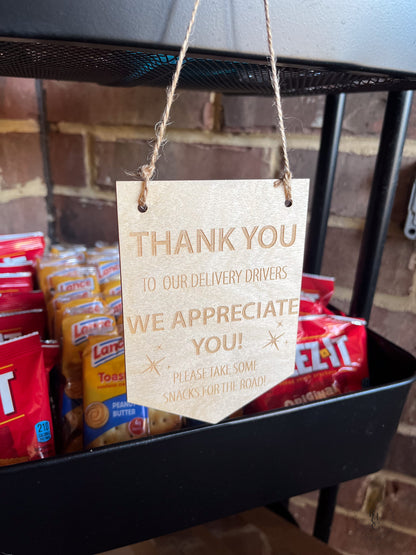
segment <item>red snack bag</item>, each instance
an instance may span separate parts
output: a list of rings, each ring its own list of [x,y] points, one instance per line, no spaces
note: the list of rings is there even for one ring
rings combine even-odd
[[[0,262],[0,273],[11,273],[30,272],[33,276],[35,269],[32,261],[25,261],[15,262],[11,261],[9,262]]]
[[[29,233],[5,235],[0,235],[0,262],[8,262],[13,261],[17,262],[29,260],[33,261],[42,256],[45,248],[45,242],[43,233],[39,232],[32,232],[34,233]]]
[[[45,458],[55,454],[54,441],[48,392],[45,370],[39,335],[35,333],[0,344],[0,467],[30,460]]]
[[[313,301],[308,298],[303,297],[301,292],[300,301],[299,316],[313,315],[320,314],[333,314],[333,312],[325,306],[319,301]]]
[[[42,352],[44,360],[45,370],[46,373],[48,386],[49,386],[49,375],[52,369],[59,364],[60,360],[61,351],[60,346],[58,341],[54,340],[41,341]]]
[[[368,371],[365,320],[332,315],[312,316],[299,317],[298,335],[297,339],[295,372],[288,378],[252,402],[247,408],[247,412],[256,412],[301,404],[337,395],[361,390],[363,386],[368,385],[369,375]]]
[[[327,308],[326,308],[334,292],[334,278],[311,274],[304,273],[302,276],[302,280],[300,300],[300,308],[299,315],[301,316],[311,314],[331,314],[332,312]]]
[[[35,332],[38,332],[41,338],[45,338],[46,334],[46,313],[44,309],[33,309],[31,310],[0,313],[0,342],[12,339]]]
[[[0,262],[0,274],[9,273],[13,273],[30,272],[31,274],[33,283],[37,283],[36,270],[34,262],[30,260],[23,261],[18,258],[9,260],[8,262]]]
[[[317,275],[304,273],[302,276],[301,292],[304,297],[312,301],[319,301],[325,306],[327,306],[334,292],[335,278]]]
[[[43,292],[39,290],[34,291],[24,291],[18,292],[0,293],[0,312],[12,312],[35,309],[46,309]]]
[[[33,290],[33,280],[31,272],[19,272],[17,273],[0,273],[0,292],[10,292],[29,291]]]

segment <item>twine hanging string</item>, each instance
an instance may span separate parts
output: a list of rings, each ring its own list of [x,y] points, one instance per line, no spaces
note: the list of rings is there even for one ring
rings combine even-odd
[[[161,120],[155,125],[155,139],[152,153],[148,164],[142,165],[134,174],[138,179],[142,180],[142,189],[138,201],[138,207],[139,211],[144,212],[148,209],[146,202],[147,198],[149,182],[154,175],[156,163],[160,155],[160,149],[164,141],[167,126],[169,122],[170,112],[175,97],[175,93],[184,59],[187,51],[191,34],[200,0],[196,0],[180,52],[171,84],[167,90],[167,96],[165,108]],[[284,125],[281,101],[279,78],[276,68],[276,59],[273,46],[268,0],[264,0],[267,34],[270,57],[272,86],[275,94],[275,102],[277,113],[277,118],[278,128],[281,140],[281,156],[282,164],[281,173],[282,177],[274,182],[275,187],[282,184],[284,188],[285,200],[285,204],[288,208],[292,205],[291,186],[291,181],[292,175],[290,169],[287,148],[287,143]]]
[[[273,46],[271,26],[268,0],[264,0],[264,5],[265,13],[268,44],[270,56],[271,74],[271,79],[273,88],[275,95],[275,103],[277,114],[277,121],[281,142],[281,179],[277,180],[274,185],[277,186],[281,183],[284,187],[285,201],[285,205],[289,208],[292,204],[291,183],[292,175],[290,168],[287,147],[287,143],[283,117],[280,89],[279,75],[278,75],[276,67],[276,58]]]
[[[160,155],[159,152],[163,142],[169,120],[170,112],[175,96],[175,92],[179,78],[180,73],[188,47],[190,37],[195,20],[200,0],[196,0],[188,26],[183,44],[182,45],[171,84],[167,91],[167,98],[165,108],[161,120],[155,127],[156,135],[152,153],[148,164],[142,165],[136,173],[137,177],[143,180],[142,190],[138,202],[138,208],[141,212],[145,212],[147,208],[146,202],[149,182],[154,175],[156,163]]]

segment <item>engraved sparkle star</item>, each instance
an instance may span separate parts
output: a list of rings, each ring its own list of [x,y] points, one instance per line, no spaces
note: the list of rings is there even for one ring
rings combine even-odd
[[[157,367],[166,357],[164,357],[161,359],[157,361],[152,360],[147,354],[146,357],[150,363],[148,367],[143,370],[142,373],[149,372],[151,372],[150,373],[154,371],[160,376],[160,373]]]
[[[273,335],[269,330],[268,334],[269,333],[270,338],[269,342],[264,345],[263,348],[265,348],[269,346],[273,347],[274,346],[279,352],[279,348],[277,343],[280,338],[285,334],[283,332],[280,336]]]

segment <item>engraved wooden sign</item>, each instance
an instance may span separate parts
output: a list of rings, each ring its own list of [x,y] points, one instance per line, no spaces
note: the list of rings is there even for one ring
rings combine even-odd
[[[220,421],[293,373],[303,258],[309,182],[305,180],[292,180],[293,207],[285,207],[283,187],[273,187],[273,180],[241,180],[237,181],[163,181],[151,183],[150,208],[142,214],[136,207],[142,184],[135,182],[117,182],[117,197],[128,401],[212,423]]]

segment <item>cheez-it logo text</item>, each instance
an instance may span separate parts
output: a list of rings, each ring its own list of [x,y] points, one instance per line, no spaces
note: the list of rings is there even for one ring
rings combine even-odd
[[[328,369],[331,364],[334,369],[343,366],[347,366],[351,364],[351,360],[347,348],[346,344],[348,337],[344,335],[335,338],[323,337],[322,341],[325,347],[325,359],[323,360],[321,351],[319,341],[314,341],[296,344],[296,368],[295,375],[307,374],[312,372],[316,372]]]
[[[15,379],[14,371],[10,369],[10,370],[0,374],[0,397],[3,411],[4,415],[9,415],[15,412],[15,407],[14,405],[12,391],[10,382]],[[6,368],[12,368],[11,366]]]

